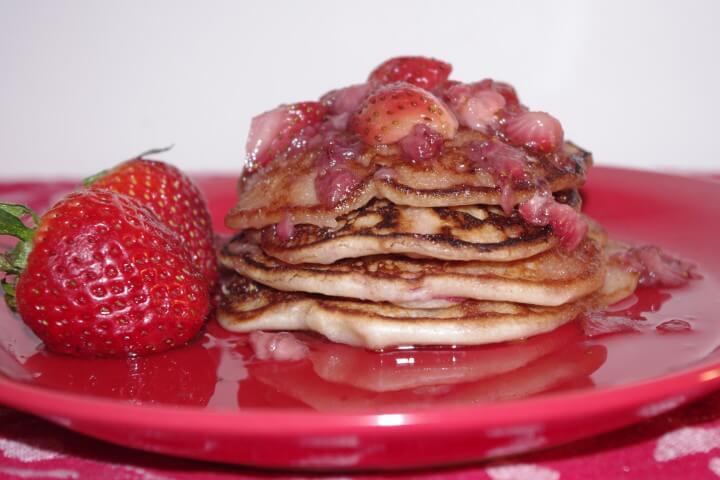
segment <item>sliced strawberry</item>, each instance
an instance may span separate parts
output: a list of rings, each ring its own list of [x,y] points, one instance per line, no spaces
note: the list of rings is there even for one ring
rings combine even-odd
[[[295,140],[302,136],[304,129],[318,125],[327,117],[327,108],[320,102],[302,102],[289,105],[284,105],[254,117],[251,123],[250,130],[246,146],[246,150],[249,162],[248,167],[252,169],[265,165],[277,155],[287,150]]]
[[[662,286],[667,287],[675,287],[684,285],[692,278],[696,277],[695,266],[691,263],[671,256],[665,253],[659,247],[648,245],[631,248],[617,256],[630,270],[640,274],[639,285],[650,287]]]
[[[364,102],[360,110],[350,119],[349,130],[360,135],[367,144],[375,145],[396,143],[403,138],[410,135],[415,125],[422,124],[437,132],[444,138],[453,138],[458,128],[457,119],[441,100],[425,90],[409,84],[400,82],[381,87],[372,93]]]
[[[467,151],[468,157],[474,166],[484,170],[492,175],[501,192],[501,206],[506,213],[511,213],[516,201],[514,183],[527,177],[528,158],[523,150],[495,140],[483,142],[471,142]]]
[[[301,341],[290,332],[266,332],[258,330],[250,333],[249,338],[250,344],[256,356],[259,360],[290,361],[298,361],[307,357],[309,350],[306,344]]]
[[[556,151],[563,143],[564,132],[559,121],[547,113],[543,112],[524,112],[514,117],[510,118],[504,126],[504,132],[507,138],[513,145],[520,146],[542,153],[550,153]]]
[[[440,154],[443,148],[443,140],[442,136],[431,128],[423,124],[417,124],[412,129],[411,134],[400,140],[399,144],[404,153],[415,162],[426,160],[433,158]]]
[[[388,60],[376,68],[370,75],[368,79],[369,82],[378,85],[383,85],[398,82],[406,82],[428,90],[432,90],[447,80],[452,70],[452,66],[450,64],[431,58],[416,56],[409,56],[407,57],[396,57]]]
[[[472,84],[475,91],[493,91],[503,96],[508,105],[519,105],[519,100],[516,91],[513,86],[507,83],[497,81],[490,79],[486,79]]]
[[[314,182],[316,193],[321,203],[327,207],[332,207],[344,200],[362,180],[348,167],[348,163],[358,158],[362,150],[362,142],[355,137],[345,134],[337,134],[327,140],[316,160],[318,172]]]
[[[468,151],[468,157],[477,168],[482,168],[497,177],[504,177],[516,181],[521,180],[525,178],[528,165],[527,155],[521,149],[510,146],[499,141],[488,141],[484,142],[471,142]]]
[[[449,105],[457,117],[460,124],[471,129],[485,132],[495,128],[498,122],[498,113],[506,106],[506,99],[500,94],[492,90],[475,90],[471,86],[463,84],[459,84],[450,88],[445,94],[449,100]]]
[[[364,83],[330,91],[326,93],[320,98],[320,102],[327,108],[329,113],[334,115],[355,112],[361,105],[363,101],[374,87],[368,83]]]
[[[283,217],[281,221],[276,225],[276,235],[278,239],[282,242],[286,242],[291,239],[294,233],[294,225],[292,215],[286,212]]]
[[[588,225],[579,213],[569,206],[557,202],[548,189],[544,188],[538,191],[531,199],[521,204],[518,209],[521,217],[531,224],[541,226],[550,225],[554,233],[560,240],[562,246],[568,250],[574,250],[586,235],[588,230]]]

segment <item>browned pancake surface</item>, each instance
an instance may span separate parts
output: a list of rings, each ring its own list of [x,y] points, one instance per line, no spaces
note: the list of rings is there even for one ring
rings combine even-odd
[[[226,217],[226,225],[232,229],[261,228],[279,222],[289,213],[297,224],[309,224],[334,227],[336,218],[358,209],[374,198],[384,198],[396,204],[420,207],[442,207],[466,205],[499,205],[501,201],[501,188],[490,173],[473,167],[467,157],[466,150],[468,143],[487,139],[481,133],[463,130],[447,144],[443,154],[431,162],[414,163],[407,160],[395,146],[386,146],[381,149],[373,148],[348,164],[348,168],[361,180],[343,201],[333,206],[322,205],[316,193],[314,182],[318,171],[316,161],[319,151],[310,151],[301,155],[277,158],[264,167],[243,175],[238,186],[239,201]],[[573,144],[565,143],[562,155],[552,155],[530,159],[527,178],[513,184],[517,203],[530,198],[536,190],[538,181],[549,185],[552,192],[578,188],[585,182],[586,171],[592,163],[591,155]],[[381,168],[393,171],[392,179],[375,175]]]
[[[406,308],[388,303],[377,303],[294,292],[285,292],[266,287],[239,275],[231,275],[223,285],[224,296],[218,312],[218,321],[229,331],[246,332],[262,329],[269,330],[312,330],[336,342],[376,349],[397,345],[477,345],[525,338],[552,330],[587,310],[603,308],[633,293],[637,283],[637,274],[629,272],[611,261],[603,285],[596,292],[571,303],[555,307],[542,307],[511,303],[467,300],[451,307],[432,309]]]
[[[508,262],[485,262],[479,261],[455,262],[430,259],[415,259],[394,255],[390,255],[340,260],[330,265],[312,264],[295,265],[286,263],[264,254],[257,244],[241,234],[229,245],[219,259],[223,265],[258,282],[280,290],[312,293],[431,308],[448,304],[447,299],[468,298],[482,300],[503,301],[552,306],[564,304],[598,289],[602,284],[605,272],[605,262],[600,248],[594,240],[587,239],[577,248],[570,252],[557,247],[530,258]]]
[[[375,199],[360,209],[339,217],[335,227],[323,227],[307,224],[295,226],[291,239],[279,239],[276,225],[250,233],[250,237],[261,246],[264,252],[287,263],[310,263],[329,264],[341,259],[386,254],[402,254],[413,257],[424,257],[462,261],[473,260],[496,261],[510,261],[530,257],[554,247],[559,242],[548,227],[539,227],[528,224],[515,212],[509,215],[496,206],[437,207],[433,208],[396,205],[386,200]],[[559,196],[566,203],[579,210],[581,201],[577,191],[568,191]]]

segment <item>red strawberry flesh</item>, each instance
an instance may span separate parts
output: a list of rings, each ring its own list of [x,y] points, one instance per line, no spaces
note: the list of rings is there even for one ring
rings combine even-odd
[[[320,98],[320,102],[327,108],[329,113],[334,115],[339,114],[355,112],[360,106],[365,98],[373,88],[370,83],[364,83],[330,91]]]
[[[570,206],[558,203],[547,189],[541,189],[529,200],[521,204],[519,210],[521,217],[532,224],[540,226],[551,225],[553,232],[560,240],[562,246],[568,250],[574,250],[586,235],[589,227],[580,214]]]
[[[289,105],[284,105],[259,115],[252,119],[246,149],[250,169],[257,168],[264,166],[279,154],[288,150],[296,139],[301,136],[305,128],[318,125],[324,120],[327,114],[327,108],[320,102],[302,102]]]
[[[458,126],[456,118],[443,102],[430,93],[422,89],[406,83],[394,83],[380,88],[375,91],[366,99],[358,112],[350,119],[349,130],[360,135],[364,142],[371,145],[392,144],[411,134],[415,125],[423,124],[449,139],[454,137]]]
[[[675,287],[685,285],[691,278],[695,278],[699,275],[695,272],[695,266],[688,262],[674,257],[664,252],[656,246],[647,245],[630,248],[616,256],[626,264],[629,270],[640,273],[639,284],[648,287],[662,286],[667,287]]]
[[[509,119],[504,127],[504,132],[511,144],[518,146],[522,146],[534,151],[542,153],[550,153],[558,150],[563,143],[564,132],[559,121],[547,113],[543,112],[524,112]]]
[[[443,136],[431,128],[423,124],[416,124],[409,135],[400,140],[399,144],[404,153],[414,162],[418,162],[431,159],[438,156],[442,152],[443,146]]]
[[[368,81],[373,84],[382,85],[398,82],[406,82],[427,90],[432,90],[443,83],[447,80],[452,70],[452,66],[447,63],[431,58],[416,56],[391,58],[377,67],[369,76]]]

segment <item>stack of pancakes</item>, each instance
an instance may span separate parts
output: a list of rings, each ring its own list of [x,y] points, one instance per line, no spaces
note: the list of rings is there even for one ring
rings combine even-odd
[[[240,231],[223,249],[220,262],[232,272],[223,284],[224,299],[219,309],[218,321],[228,330],[239,332],[259,330],[306,330],[320,333],[335,342],[375,349],[401,345],[476,345],[520,339],[552,330],[586,311],[603,307],[633,293],[638,276],[613,263],[604,252],[606,239],[602,231],[591,223],[589,233],[575,248],[567,249],[550,226],[536,226],[522,219],[516,206],[532,198],[541,187],[551,191],[556,201],[580,211],[582,204],[578,191],[592,162],[590,154],[567,142],[560,162],[554,157],[531,158],[524,179],[511,185],[515,207],[502,209],[505,184],[482,172],[459,173],[469,143],[484,140],[479,132],[462,131],[445,145],[442,155],[431,163],[409,162],[396,147],[368,150],[349,167],[359,179],[337,206],[322,205],[313,187],[317,151],[308,151],[248,172],[240,179],[238,204],[229,214],[225,223]]]

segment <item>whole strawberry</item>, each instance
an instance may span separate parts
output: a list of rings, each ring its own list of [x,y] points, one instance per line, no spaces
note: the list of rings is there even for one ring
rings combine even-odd
[[[67,195],[40,218],[36,231],[24,226],[19,219],[25,213],[16,206],[0,205],[0,233],[13,235],[21,239],[17,247],[3,257],[2,269],[18,277],[16,285],[5,283],[6,296],[15,302],[22,319],[52,351],[81,356],[121,356],[163,351],[186,342],[199,331],[209,310],[209,288],[206,278],[194,267],[189,253],[178,237],[161,223],[153,213],[133,198],[112,191],[85,190]]]
[[[192,255],[193,264],[208,279],[210,286],[214,285],[217,279],[217,267],[211,218],[204,197],[193,181],[177,168],[164,162],[145,159],[141,156],[122,163],[110,170],[102,173],[86,181],[92,189],[107,189],[133,197],[150,209],[169,228],[180,236]]]

